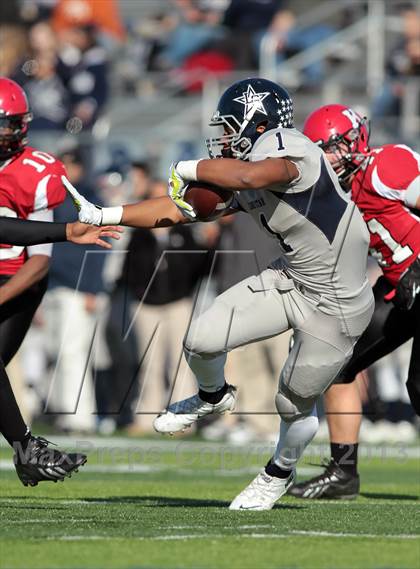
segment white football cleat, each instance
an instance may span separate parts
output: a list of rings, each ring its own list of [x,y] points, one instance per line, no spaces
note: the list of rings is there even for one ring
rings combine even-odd
[[[263,470],[256,477],[232,502],[229,507],[230,510],[241,510],[262,511],[272,509],[277,500],[285,494],[289,488],[294,483],[295,477],[295,471],[292,471],[289,477],[285,479],[271,476]]]
[[[213,404],[203,401],[198,394],[186,399],[172,404],[162,413],[155,418],[153,424],[155,430],[160,433],[172,433],[185,430],[185,428],[189,427],[200,418],[210,414],[223,414],[234,409],[236,398],[236,387],[229,385],[228,389],[219,403]]]

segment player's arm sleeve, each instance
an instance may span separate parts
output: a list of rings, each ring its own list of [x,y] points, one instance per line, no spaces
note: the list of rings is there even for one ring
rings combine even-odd
[[[32,245],[27,248],[28,256],[31,257],[35,255],[43,255],[51,257],[52,253],[52,243],[41,243],[43,244]],[[45,222],[53,222],[53,214],[52,210],[39,210],[41,211],[34,212],[28,215],[28,220],[38,221]]]
[[[415,152],[403,145],[400,145],[391,149],[386,149],[379,154],[376,165],[372,174],[372,184],[375,191],[384,198],[395,201],[400,201],[411,208],[418,208],[420,197],[420,156]]]
[[[66,241],[66,223],[50,223],[0,217],[0,242],[6,244],[12,245],[29,246],[44,243],[50,243]]]

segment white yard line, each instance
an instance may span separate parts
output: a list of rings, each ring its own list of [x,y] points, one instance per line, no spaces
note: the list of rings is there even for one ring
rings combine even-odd
[[[289,533],[293,535],[311,536],[318,537],[330,537],[361,538],[374,539],[382,537],[388,539],[420,539],[420,535],[406,534],[386,534],[382,535],[374,534],[341,533],[321,531],[311,531],[295,530],[291,530]]]
[[[228,538],[241,539],[285,539],[293,537],[319,537],[323,538],[327,537],[359,539],[384,539],[407,540],[419,539],[420,535],[400,534],[385,535],[375,534],[363,534],[347,533],[319,532],[291,530],[290,532],[278,534],[276,533],[256,533],[236,535],[216,534],[178,534],[162,536],[157,536],[115,537],[90,535],[92,536],[74,535],[56,537],[52,536],[45,539],[56,541],[71,541],[110,540],[161,541],[176,541],[206,539],[224,539]]]
[[[12,524],[18,525],[23,524],[51,524],[51,519],[39,519],[36,518],[32,519],[10,520],[5,521],[7,525]],[[89,519],[66,519],[61,521],[66,525],[68,524],[91,523],[98,522],[94,517]],[[54,524],[59,524],[59,522],[55,521]]]

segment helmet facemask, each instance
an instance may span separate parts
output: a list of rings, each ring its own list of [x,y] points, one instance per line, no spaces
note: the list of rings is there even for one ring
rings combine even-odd
[[[28,112],[22,114],[2,116],[0,114],[0,159],[5,160],[20,152],[27,143],[27,136],[28,124],[32,119],[32,114]]]
[[[336,161],[332,165],[341,183],[347,183],[350,177],[356,173],[363,165],[367,157],[365,153],[361,151],[361,142],[367,146],[369,138],[368,122],[365,117],[356,128],[351,128],[347,131],[341,134],[334,134],[326,142],[322,142],[318,145],[328,154],[332,154],[336,157]],[[367,132],[367,140],[362,141],[363,136],[362,129]]]
[[[222,157],[227,158],[245,159],[252,148],[253,144],[250,138],[244,135],[245,130],[249,124],[249,120],[244,120],[242,124],[232,115],[222,115],[217,111],[213,116],[209,124],[211,127],[217,127],[223,131],[217,137],[211,137],[206,139],[206,144],[210,158],[218,158]]]

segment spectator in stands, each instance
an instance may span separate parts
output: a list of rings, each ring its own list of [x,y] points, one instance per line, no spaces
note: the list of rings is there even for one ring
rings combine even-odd
[[[60,63],[58,70],[70,94],[71,106],[71,113],[74,120],[81,122],[78,130],[91,128],[103,110],[108,98],[109,90],[108,67],[108,59],[105,49],[98,44],[96,27],[91,23],[81,26],[76,26],[66,29],[66,35],[61,37],[63,42],[60,51]]]
[[[288,58],[302,51],[310,48],[320,42],[326,40],[336,33],[335,28],[329,24],[319,23],[304,27],[299,27],[295,13],[289,9],[284,9],[276,13],[268,29],[260,34],[257,40],[262,41],[264,33],[268,32],[276,38],[277,62],[280,66]],[[319,85],[326,73],[326,60],[324,58],[309,65],[303,70],[302,81],[303,85]]]
[[[6,76],[11,77],[15,76],[19,66],[22,62],[27,51],[27,40],[24,28],[20,25],[4,23],[2,22],[0,26],[0,76]]]
[[[152,182],[150,168],[147,162],[141,160],[137,160],[132,163],[131,175],[132,189],[132,200],[135,202],[139,200],[144,199],[148,196],[150,188],[151,182]]]
[[[376,118],[390,117],[398,117],[401,112],[401,106],[407,80],[411,78],[418,78],[420,74],[420,16],[417,10],[413,7],[407,7],[402,10],[401,15],[403,22],[403,36],[391,52],[387,62],[387,79],[381,91],[373,103],[372,110],[372,116]],[[388,126],[393,127],[393,122]]]
[[[258,57],[257,46],[262,34],[266,31],[276,13],[282,8],[283,0],[231,0],[229,5],[224,15],[223,23],[228,29],[230,33],[226,41],[230,44],[232,54],[238,69],[255,69],[258,65]]]
[[[145,17],[133,22],[129,22],[127,28],[128,39],[126,43],[122,60],[120,59],[119,71],[125,84],[125,89],[130,92],[136,91],[138,87],[139,79],[143,79],[145,75],[148,71],[160,70],[166,63],[160,60],[160,55],[166,46],[168,38],[176,24],[177,20],[172,12],[161,11]]]
[[[124,41],[126,36],[124,26],[119,11],[118,1],[114,0],[99,1],[97,0],[57,0],[55,8],[53,12],[52,19],[53,27],[61,38],[65,38],[68,31],[80,27],[84,27],[88,25],[92,25],[102,34],[117,41]]]
[[[161,53],[161,64],[165,67],[180,67],[190,55],[198,52],[223,35],[219,25],[221,13],[217,8],[217,4],[212,3],[211,0],[199,0],[197,3],[192,0],[173,0],[178,12],[178,20],[167,40],[166,48]]]
[[[61,35],[62,41],[59,56],[59,63],[57,67],[57,71],[69,92],[70,100],[70,116],[65,128],[76,137],[81,132],[80,143],[86,171],[90,176],[94,166],[94,144],[91,135],[93,127],[105,109],[109,94],[108,57],[106,50],[97,41],[97,30],[93,24],[68,28]]]
[[[22,65],[20,71],[14,77],[25,89],[33,115],[32,130],[63,130],[70,113],[70,96],[57,72],[58,54],[58,44],[54,33],[50,25],[46,22],[40,22],[30,27],[28,35],[29,50],[25,61]]]
[[[29,26],[41,21],[49,21],[57,4],[58,0],[17,0],[19,3],[19,10],[20,16],[28,26]]]
[[[74,246],[68,243],[61,243],[54,246],[50,269],[49,291],[46,296],[44,313],[48,340],[47,345],[50,355],[56,362],[49,400],[48,410],[59,414],[58,425],[62,430],[92,432],[95,428],[95,410],[92,375],[90,364],[91,349],[94,336],[97,305],[97,296],[103,289],[102,273],[105,257],[96,246]],[[100,203],[99,196],[86,184],[82,158],[78,149],[64,152],[60,157],[66,168],[69,180],[95,203]],[[55,221],[68,221],[77,218],[72,201],[69,196],[64,203],[55,210]]]

